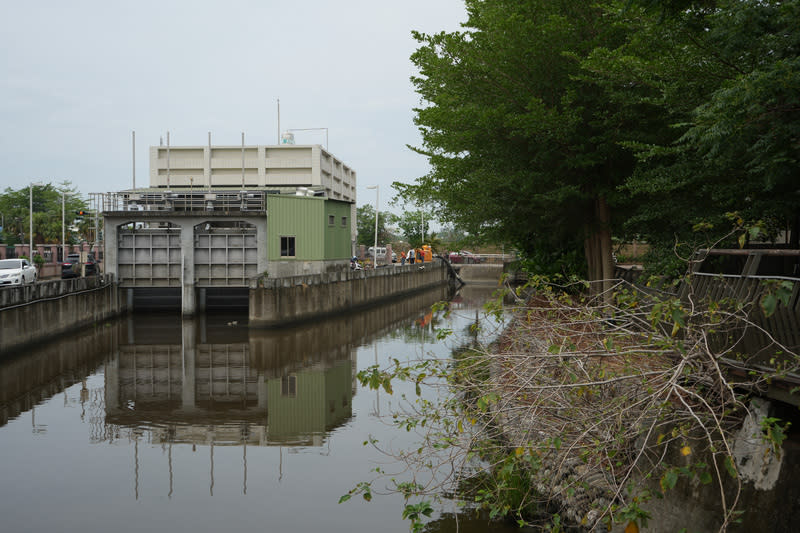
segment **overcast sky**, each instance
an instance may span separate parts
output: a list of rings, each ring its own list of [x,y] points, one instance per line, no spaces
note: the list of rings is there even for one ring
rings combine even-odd
[[[213,144],[240,145],[243,130],[248,144],[274,144],[278,143],[277,102],[280,98],[280,128],[329,128],[329,151],[357,171],[359,204],[374,203],[376,193],[365,186],[380,184],[381,203],[385,206],[394,180],[410,182],[428,171],[426,160],[405,147],[420,143],[412,110],[420,101],[409,80],[414,71],[409,58],[417,46],[411,35],[411,29],[431,33],[456,30],[466,17],[463,0],[371,0],[151,1],[81,0],[9,1],[3,1],[0,27],[0,189],[26,187],[31,181],[58,182],[68,178],[84,194],[131,188],[131,131],[136,131],[136,184],[143,187],[149,180],[149,148],[169,131],[171,145],[205,145],[210,130]],[[295,132],[297,144],[325,144],[324,132]]]

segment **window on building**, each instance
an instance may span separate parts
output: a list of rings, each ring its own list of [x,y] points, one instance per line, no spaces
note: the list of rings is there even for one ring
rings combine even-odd
[[[295,236],[281,236],[280,239],[280,257],[295,257],[296,253],[295,252]]]
[[[341,225],[342,227],[346,227],[347,225],[347,217],[343,216],[342,218],[341,216]]]
[[[288,376],[283,376],[281,379],[281,395],[285,397],[296,397],[296,375],[290,375]]]
[[[333,215],[329,215],[328,218],[328,223],[331,227],[332,226],[335,224],[335,216]]]

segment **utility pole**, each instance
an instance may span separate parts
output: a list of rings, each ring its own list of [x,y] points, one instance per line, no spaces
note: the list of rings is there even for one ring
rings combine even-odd
[[[132,131],[132,189],[136,189],[136,178],[135,157],[135,131]]]
[[[377,267],[377,261],[378,249],[377,245],[378,241],[378,224],[379,202],[379,184],[374,186],[367,186],[367,189],[376,189],[375,221],[374,245],[373,250],[373,268]]]
[[[66,260],[67,253],[66,249],[65,230],[65,191],[62,190],[62,241],[61,239],[62,245],[62,261]]]

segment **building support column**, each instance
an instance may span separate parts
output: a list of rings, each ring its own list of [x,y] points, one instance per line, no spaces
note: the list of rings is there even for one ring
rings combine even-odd
[[[120,399],[119,384],[120,380],[119,371],[119,359],[120,355],[118,345],[113,353],[112,357],[104,365],[104,400],[106,408],[110,413],[115,413],[119,412],[121,408],[120,403]]]
[[[118,221],[110,217],[104,217],[104,238],[103,240],[104,246],[102,266],[102,272],[105,274],[113,274],[115,283],[119,283],[120,279],[118,273],[118,250],[119,246],[118,229]]]
[[[196,354],[197,350],[196,333],[196,324],[194,320],[190,319],[186,320],[182,320],[182,385],[181,392],[182,408],[185,410],[191,410],[195,408],[196,400]]]
[[[181,249],[181,304],[183,316],[193,316],[196,312],[195,276],[194,255],[194,225],[191,221],[180,225],[181,229],[180,237]]]

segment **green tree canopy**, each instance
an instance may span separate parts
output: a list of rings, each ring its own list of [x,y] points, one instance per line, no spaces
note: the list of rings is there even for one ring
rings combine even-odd
[[[375,210],[373,206],[369,205],[365,205],[357,208],[357,229],[358,233],[357,240],[358,245],[373,246],[375,241]],[[387,228],[387,225],[394,224],[398,217],[389,211],[379,211],[378,216],[378,242],[379,246],[391,242],[394,237]]]
[[[659,122],[650,122],[650,136],[643,134],[628,145],[636,151],[640,163],[624,187],[639,207],[637,214],[628,220],[628,227],[648,236],[651,241],[670,247],[676,239],[694,244],[718,238],[731,227],[725,213],[738,212],[745,220],[777,221],[778,227],[797,220],[800,203],[800,186],[797,181],[800,117],[799,45],[800,3],[753,0],[722,0],[715,2],[683,2],[685,9],[665,9],[663,18],[639,17],[635,34],[615,51],[597,50],[583,66],[615,98],[637,98],[658,109]],[[703,227],[703,234],[692,231]]]
[[[422,145],[413,149],[429,158],[432,170],[412,185],[396,183],[395,187],[405,200],[436,202],[438,219],[459,226],[475,237],[515,246],[527,257],[574,272],[582,257],[588,279],[611,278],[610,237],[640,236],[670,252],[676,240],[705,245],[731,230],[728,214],[735,211],[746,220],[778,221],[777,227],[798,219],[800,194],[797,177],[800,118],[799,32],[800,2],[757,0],[608,0],[590,3],[561,0],[467,0],[468,19],[461,31],[414,35],[420,45],[411,58],[420,73],[412,79],[422,101],[415,118],[422,136]]]
[[[561,253],[579,246],[586,254],[591,279],[610,277],[611,211],[624,208],[625,197],[616,190],[633,169],[633,156],[619,144],[627,133],[624,115],[609,115],[604,92],[578,78],[582,59],[598,46],[616,47],[625,35],[618,27],[606,23],[603,9],[594,3],[559,0],[467,0],[468,18],[463,31],[430,35],[414,33],[421,46],[411,58],[420,72],[412,80],[425,105],[414,111],[424,144],[415,149],[429,158],[433,170],[412,186],[395,185],[404,197],[431,198],[443,207],[437,212],[444,222],[454,223],[476,237],[512,244],[529,256],[543,251]]]
[[[408,210],[404,210],[397,223],[402,232],[404,239],[408,242],[410,246],[417,247],[429,243],[423,242],[423,225],[425,232],[425,237],[429,239],[431,235],[430,228],[430,215],[420,210],[412,211]]]
[[[79,220],[75,213],[79,210],[86,210],[87,206],[73,185],[68,180],[56,185],[50,183],[14,190],[8,187],[0,196],[0,211],[3,215],[4,225],[2,232],[2,241],[7,244],[30,243],[30,210],[31,192],[33,203],[33,214],[34,244],[53,243],[61,243],[62,233],[62,191],[64,195],[64,209],[68,240],[70,234],[69,227],[74,224],[78,225],[80,234],[85,234],[89,223],[88,219]]]

